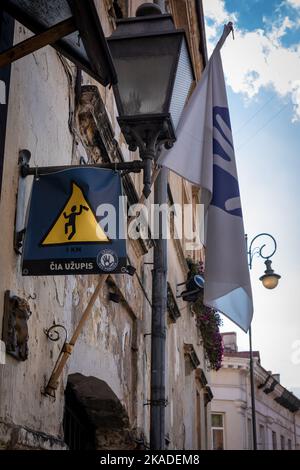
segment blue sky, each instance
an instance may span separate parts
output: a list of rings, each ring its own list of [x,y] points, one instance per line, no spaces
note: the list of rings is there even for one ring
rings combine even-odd
[[[300,280],[300,209],[300,39],[300,0],[246,0],[203,0],[207,23],[208,48],[211,52],[222,31],[222,25],[231,19],[235,23],[235,42],[230,36],[223,47],[222,54],[234,139],[244,217],[245,229],[250,238],[261,232],[269,232],[277,239],[278,249],[273,258],[273,267],[282,277],[278,288],[272,291],[265,290],[258,279],[263,274],[264,266],[262,259],[256,258],[251,274],[255,309],[253,324],[253,347],[261,352],[262,365],[268,370],[281,374],[281,383],[300,395],[300,312],[299,302]],[[248,337],[225,318],[223,331],[237,331],[240,350],[248,348]]]
[[[235,0],[227,0],[225,3],[226,10],[230,13],[238,13],[238,23],[239,27],[248,30],[258,29],[259,28],[266,29],[266,24],[270,24],[280,22],[282,17],[294,15],[294,9],[292,5],[285,1],[263,0],[252,0],[247,1]],[[293,43],[296,38],[292,39],[293,34],[291,34],[287,41],[287,45]]]

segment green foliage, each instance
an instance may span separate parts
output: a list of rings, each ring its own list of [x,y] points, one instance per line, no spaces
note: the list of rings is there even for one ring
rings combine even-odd
[[[210,365],[210,368],[216,370],[221,369],[223,354],[224,350],[222,338],[220,331],[220,327],[222,324],[221,318],[217,311],[204,305],[203,300],[203,293],[202,291],[197,299],[193,304],[192,308],[196,318],[196,324],[201,333],[206,357]],[[190,259],[186,259],[189,267],[189,277],[199,274],[204,276],[203,263],[195,263]]]

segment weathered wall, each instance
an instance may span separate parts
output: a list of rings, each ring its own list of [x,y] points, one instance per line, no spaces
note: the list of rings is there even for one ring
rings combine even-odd
[[[28,299],[32,312],[29,322],[29,359],[21,363],[6,354],[6,365],[0,365],[0,445],[7,447],[34,448],[64,448],[62,427],[65,390],[68,374],[77,373],[98,378],[106,382],[124,406],[129,416],[130,428],[149,442],[149,406],[143,406],[150,398],[150,354],[151,306],[141,286],[151,300],[151,266],[143,263],[152,261],[152,249],[145,256],[138,242],[129,243],[128,252],[133,265],[137,268],[137,276],[131,277],[123,275],[112,277],[110,286],[106,285],[94,306],[91,317],[85,326],[63,375],[55,399],[46,397],[42,393],[55,363],[61,344],[49,341],[43,331],[55,322],[65,326],[70,337],[96,285],[97,278],[92,276],[21,277],[20,258],[13,250],[13,239],[18,173],[17,163],[19,149],[29,149],[32,155],[31,166],[45,166],[78,163],[80,155],[84,155],[91,159],[99,158],[96,149],[88,146],[82,135],[86,149],[80,140],[80,128],[74,114],[74,90],[75,66],[56,54],[53,48],[47,47],[13,64],[12,69],[3,184],[0,206],[1,228],[0,259],[0,324],[2,324],[2,303],[5,290]],[[200,339],[192,313],[186,303],[178,300],[181,316],[175,324],[168,320],[167,343],[167,394],[169,403],[166,409],[166,428],[170,441],[170,448],[187,449],[197,448],[196,423],[196,374],[184,352],[184,343],[193,344],[200,361],[200,367],[207,370]],[[186,254],[178,242],[170,242],[168,255],[169,265],[169,282],[176,295],[176,285],[185,279],[187,267],[185,261]],[[111,91],[100,86],[99,90],[120,148],[125,159],[137,157],[129,153],[116,122],[116,110]],[[105,34],[110,35],[114,22],[110,0],[96,2]],[[170,184],[174,201],[183,202],[183,185],[177,176]],[[121,305],[108,301],[108,291],[118,288],[124,297]],[[205,413],[203,398],[201,404],[201,445],[206,446]],[[18,24],[15,30],[15,43],[30,35]],[[138,195],[141,193],[141,178],[137,174],[133,178]],[[129,14],[134,14],[137,6],[143,1],[130,2]],[[96,84],[84,73],[83,84]],[[27,198],[29,194],[32,178],[27,176]],[[192,189],[188,186],[188,198],[192,199]]]

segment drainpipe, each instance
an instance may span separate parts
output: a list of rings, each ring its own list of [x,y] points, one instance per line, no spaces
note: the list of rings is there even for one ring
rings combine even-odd
[[[167,239],[163,239],[164,215],[161,211],[160,216],[159,238],[156,241],[154,248],[154,258],[152,288],[152,317],[151,340],[151,387],[150,410],[150,446],[152,450],[165,450],[165,408],[166,404],[165,381],[165,357],[166,335],[167,284]],[[168,169],[162,168],[155,182],[154,191],[154,203],[159,205],[167,203]],[[160,0],[154,1],[160,7],[162,12],[165,13],[165,2]]]
[[[154,253],[153,282],[152,280],[152,317],[151,340],[151,390],[150,413],[150,446],[152,450],[163,450],[165,447],[165,408],[166,404],[165,385],[165,356],[166,334],[167,285],[167,239],[163,239],[162,235],[166,214],[161,211],[159,219],[159,238],[155,240]],[[154,190],[154,200],[155,204],[159,205],[167,203],[167,192],[168,170],[163,168],[156,180]]]

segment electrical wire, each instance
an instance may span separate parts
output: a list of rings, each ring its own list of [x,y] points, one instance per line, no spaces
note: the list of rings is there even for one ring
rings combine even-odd
[[[261,106],[249,119],[242,124],[236,132],[234,132],[234,136],[235,136],[241,132],[257,115],[271,102],[275,99],[276,95],[274,95]]]
[[[288,103],[281,107],[279,111],[274,115],[262,126],[251,136],[243,143],[237,148],[237,151],[244,147],[246,145],[251,141],[264,129],[274,120],[278,117],[278,115],[282,113],[283,110],[289,106],[289,103]]]

